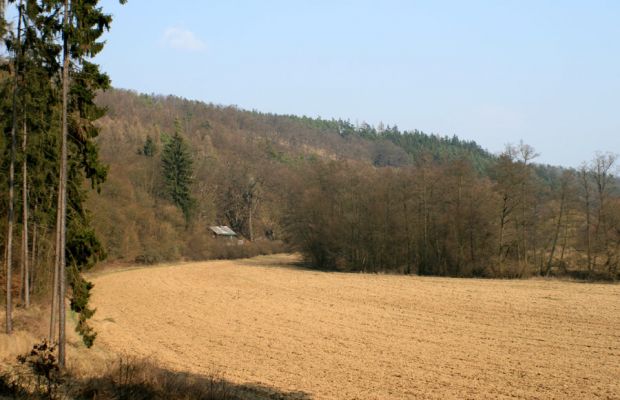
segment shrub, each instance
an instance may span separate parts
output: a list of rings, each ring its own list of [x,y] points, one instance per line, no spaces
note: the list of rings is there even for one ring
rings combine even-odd
[[[39,343],[34,345],[32,349],[29,353],[18,356],[19,363],[28,367],[27,371],[20,371],[14,376],[13,385],[14,392],[20,390],[24,393],[30,394],[34,397],[44,397],[50,399],[54,399],[58,397],[58,389],[61,382],[61,376],[58,361],[55,355],[57,345],[45,339]]]

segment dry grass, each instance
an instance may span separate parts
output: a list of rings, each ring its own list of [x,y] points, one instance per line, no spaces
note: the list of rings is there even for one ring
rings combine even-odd
[[[219,374],[231,382],[260,384],[321,399],[490,398],[620,398],[620,285],[588,284],[551,280],[522,281],[426,278],[402,276],[326,273],[273,265],[295,261],[292,256],[269,256],[250,260],[206,262],[105,273],[93,277],[99,345],[120,353],[148,358],[165,368],[199,374]]]

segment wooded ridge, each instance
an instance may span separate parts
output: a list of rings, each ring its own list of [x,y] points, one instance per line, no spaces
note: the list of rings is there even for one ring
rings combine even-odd
[[[110,166],[109,180],[99,196],[90,196],[95,224],[112,259],[161,261],[181,258],[202,259],[269,250],[274,238],[303,253],[312,266],[348,270],[381,271],[459,276],[521,276],[582,271],[576,274],[617,276],[618,199],[614,191],[615,155],[601,152],[579,170],[535,164],[537,154],[532,147],[522,143],[508,147],[501,155],[493,155],[474,142],[417,132],[403,132],[395,127],[356,126],[347,121],[269,114],[192,101],[173,96],[147,95],[117,89],[98,94],[98,103],[109,111],[98,123],[103,132],[99,140],[102,157]],[[191,210],[173,206],[161,168],[165,148],[175,136],[182,137],[193,163],[191,178]],[[209,238],[207,227],[216,223],[228,226],[262,249],[223,246]],[[191,223],[184,224],[183,214],[191,212]]]

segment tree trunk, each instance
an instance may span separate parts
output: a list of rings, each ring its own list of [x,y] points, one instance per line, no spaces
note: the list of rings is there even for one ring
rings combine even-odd
[[[423,223],[423,243],[422,254],[423,260],[420,268],[424,274],[428,273],[428,216],[427,193],[426,168],[422,170],[423,187],[422,192],[422,201]]]
[[[503,264],[504,242],[504,236],[505,228],[507,224],[507,219],[510,212],[508,204],[508,196],[505,194],[503,197],[502,210],[500,216],[500,227],[498,245],[498,271],[495,271],[494,266],[492,269],[495,275],[499,274],[500,276],[503,272]]]
[[[566,248],[568,241],[568,233],[570,221],[569,222],[570,214],[570,207],[567,211],[565,219],[564,228],[563,241],[560,256],[560,261],[564,262],[564,256]]]
[[[461,227],[463,226],[462,217],[462,209],[463,185],[463,175],[459,173],[457,184],[457,195],[456,214],[454,219],[455,225],[455,238],[457,245],[457,259],[455,268],[453,269],[453,273],[460,274],[462,269],[462,265],[464,262],[464,248],[462,231]]]
[[[52,342],[56,342],[57,337],[55,332],[57,332],[56,320],[59,291],[59,276],[60,254],[60,230],[61,212],[60,207],[57,207],[55,239],[55,248],[54,267],[52,289],[52,295],[50,319],[49,340]],[[60,188],[59,187],[58,198],[58,206],[61,202]],[[60,179],[62,180],[62,169]]]
[[[588,181],[588,176],[587,172],[584,168],[581,172],[582,181],[584,189],[585,201],[586,225],[586,231],[587,253],[587,267],[588,271],[592,271],[592,267],[591,240],[591,220],[590,216],[591,212],[590,199],[590,184]]]
[[[545,272],[544,276],[548,276],[551,270],[554,255],[561,228],[561,224],[564,208],[566,193],[566,189],[563,187],[561,196],[559,213],[557,221],[553,240]]]
[[[11,334],[13,329],[12,324],[12,288],[13,238],[14,210],[14,186],[15,164],[17,120],[17,103],[19,87],[18,81],[19,73],[19,58],[21,43],[22,1],[20,0],[18,16],[17,37],[17,48],[14,59],[14,78],[13,87],[12,110],[11,144],[10,151],[9,178],[9,193],[8,216],[6,258],[6,333]]]
[[[60,217],[59,261],[58,275],[59,281],[59,334],[58,359],[60,368],[64,368],[66,364],[66,310],[65,306],[66,286],[66,262],[65,258],[66,238],[67,176],[67,151],[68,129],[68,106],[69,64],[70,60],[68,39],[69,13],[69,0],[64,0],[64,12],[63,53],[62,104],[62,127],[61,150],[61,177],[59,186],[60,190],[59,196],[60,202],[59,206],[61,218]]]
[[[8,219],[6,253],[6,334],[12,334],[12,266],[13,256],[12,251],[13,245],[12,241],[13,237],[14,209],[14,174],[15,152],[15,126],[13,126],[11,134],[11,157],[9,169],[9,194],[8,215]]]
[[[32,294],[34,290],[36,274],[35,276],[36,269],[36,265],[37,247],[38,244],[37,239],[37,228],[36,221],[33,221],[32,238],[31,253],[29,278],[30,278],[29,286],[30,290],[30,294]],[[34,215],[36,215],[36,205],[34,211]]]
[[[522,183],[521,194],[521,240],[522,244],[521,245],[523,253],[521,258],[523,263],[521,267],[521,276],[529,265],[528,255],[527,236],[527,216],[526,187],[525,177]],[[524,165],[524,168],[527,168],[527,165]]]
[[[409,222],[409,218],[407,206],[407,197],[404,193],[403,200],[403,213],[405,230],[406,244],[406,269],[405,274],[411,274],[411,238]]]
[[[253,240],[253,208],[252,199],[250,198],[249,210],[248,215],[248,219],[249,239],[251,243]]]
[[[28,195],[27,172],[27,125],[24,118],[23,126],[22,153],[24,158],[22,164],[22,210],[23,214],[22,245],[22,280],[24,287],[23,292],[24,305],[27,309],[30,305],[29,256],[28,223]]]

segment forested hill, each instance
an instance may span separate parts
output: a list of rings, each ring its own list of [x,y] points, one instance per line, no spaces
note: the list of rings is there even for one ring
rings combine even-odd
[[[225,149],[229,140],[260,140],[263,157],[281,161],[294,158],[326,157],[333,159],[345,159],[369,162],[376,166],[405,166],[425,157],[438,162],[463,158],[470,160],[478,170],[483,171],[494,157],[475,142],[462,140],[455,136],[451,137],[429,134],[419,131],[400,131],[397,126],[374,127],[362,122],[357,126],[346,120],[328,120],[303,116],[281,115],[242,110],[234,106],[223,106],[188,100],[173,96],[147,95],[118,89],[99,94],[99,103],[108,107],[108,118],[119,121],[139,121],[156,129],[156,131],[128,132],[129,135],[143,139],[146,133],[155,134],[157,130],[169,132],[176,118],[183,123],[183,130],[190,136],[208,135]]]
[[[385,126],[373,127],[366,123],[356,126],[349,121],[341,120],[326,120],[319,118],[315,118],[291,116],[283,116],[279,118],[288,118],[299,122],[302,126],[311,128],[308,133],[319,137],[332,136],[338,136],[345,142],[362,139],[362,146],[367,147],[364,160],[369,162],[378,167],[389,166],[398,167],[414,163],[418,160],[426,158],[435,162],[449,161],[464,158],[470,161],[479,171],[484,171],[494,157],[475,142],[461,140],[455,136],[430,135],[418,130],[410,131],[400,131],[397,126]],[[347,158],[354,158],[354,154],[349,154],[345,152],[341,155]],[[279,116],[269,115],[275,119]]]
[[[316,267],[368,271],[387,270],[413,273],[464,276],[519,276],[550,273],[554,268],[597,271],[614,277],[619,260],[620,218],[617,214],[613,154],[599,155],[579,171],[535,164],[536,151],[523,142],[496,156],[487,152],[476,143],[414,131],[404,133],[394,126],[377,127],[345,121],[269,114],[187,100],[172,96],[144,95],[124,90],[112,90],[98,94],[97,102],[109,110],[98,122],[102,132],[98,139],[101,157],[109,166],[108,178],[99,195],[90,195],[89,206],[97,232],[107,250],[109,260],[155,262],[167,260],[233,257],[293,249],[300,251]],[[244,246],[229,246],[211,237],[208,226],[228,225],[246,240]]]
[[[356,126],[348,121],[270,114],[188,100],[173,96],[147,95],[126,90],[112,89],[98,95],[97,102],[107,108],[107,114],[99,121],[102,131],[98,139],[102,158],[109,166],[108,180],[102,187],[102,194],[90,196],[90,207],[95,215],[94,222],[108,252],[108,260],[142,260],[153,262],[187,257],[196,259],[231,255],[228,248],[219,248],[205,237],[205,227],[217,223],[229,225],[245,236],[265,237],[265,232],[276,238],[284,238],[283,217],[292,188],[305,179],[307,168],[317,162],[348,162],[371,168],[400,168],[422,163],[440,163],[450,160],[468,159],[477,171],[484,172],[495,157],[474,142],[428,134],[419,131],[401,132],[396,126],[374,127],[364,124]],[[185,141],[192,159],[192,225],[185,227],[182,212],[170,201],[162,171],[161,158],[163,147],[176,130]],[[247,220],[248,205],[243,204],[248,176],[261,182],[252,228]],[[249,252],[270,250],[249,248]],[[144,151],[147,140],[152,149]]]

